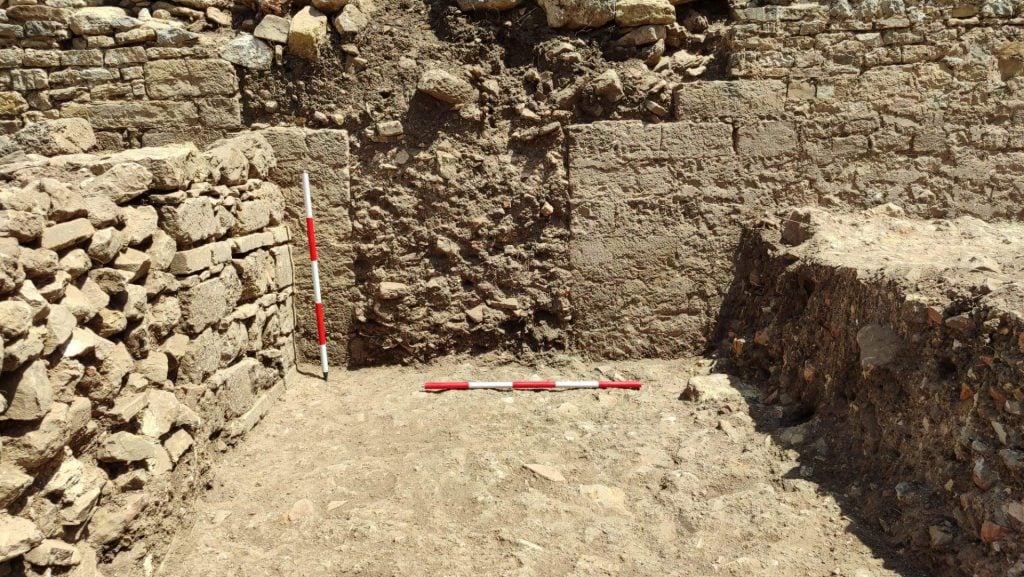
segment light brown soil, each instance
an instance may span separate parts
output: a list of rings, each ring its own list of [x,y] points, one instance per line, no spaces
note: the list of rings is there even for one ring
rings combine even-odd
[[[892,552],[872,548],[873,530],[846,517],[834,499],[804,477],[813,466],[772,440],[781,431],[759,432],[757,422],[771,422],[753,390],[708,405],[677,400],[689,375],[710,370],[706,360],[624,362],[599,366],[567,358],[525,366],[491,358],[445,359],[423,368],[391,367],[334,373],[328,383],[306,375],[295,380],[283,400],[217,470],[212,487],[198,502],[193,525],[179,531],[165,560],[155,562],[158,577],[192,576],[485,575],[723,575],[888,577],[918,575],[900,568]],[[418,390],[427,379],[599,378],[603,375],[644,379],[643,391],[504,392],[470,391],[428,394]],[[565,478],[564,483],[544,479],[523,467],[531,462],[554,466]],[[580,485],[612,487],[603,503],[585,494]],[[615,503],[614,488],[624,491],[622,503]]]

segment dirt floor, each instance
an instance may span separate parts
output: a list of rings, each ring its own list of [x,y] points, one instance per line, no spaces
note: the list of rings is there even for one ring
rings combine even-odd
[[[192,526],[179,531],[166,558],[153,564],[156,576],[383,575],[421,576],[502,575],[724,575],[884,577],[920,575],[901,566],[899,553],[881,548],[871,526],[851,521],[834,498],[804,477],[813,476],[813,463],[801,463],[798,452],[778,446],[787,430],[767,430],[771,408],[760,405],[757,390],[726,388],[717,401],[679,401],[689,376],[710,371],[709,360],[650,361],[595,364],[565,358],[523,366],[498,357],[446,359],[421,368],[391,367],[332,373],[330,383],[306,375],[296,379],[284,398],[217,469],[209,491],[200,497]],[[469,391],[430,394],[419,391],[427,379],[505,380],[540,378],[639,378],[647,384],[642,391],[515,392]],[[553,469],[531,471],[533,463]]]

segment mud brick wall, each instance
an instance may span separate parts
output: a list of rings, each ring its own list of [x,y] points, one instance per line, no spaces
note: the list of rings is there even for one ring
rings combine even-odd
[[[101,149],[160,145],[188,141],[204,145],[241,126],[241,106],[235,65],[219,58],[215,43],[191,30],[185,21],[203,17],[203,13],[186,7],[156,2],[153,12],[167,12],[166,17],[153,18],[148,7],[132,16],[117,6],[87,6],[82,0],[46,0],[42,2],[10,5],[0,11],[0,132],[11,133],[36,120],[78,116],[89,120],[95,129]],[[181,19],[170,18],[170,10]]]
[[[109,154],[29,155],[0,169],[0,331],[3,363],[0,380],[0,504],[0,573],[28,568],[86,566],[132,544],[133,535],[144,534],[151,540],[175,529],[186,498],[205,482],[214,452],[252,427],[283,390],[285,377],[294,366],[291,257],[282,191],[267,179],[276,159],[266,139],[252,133],[217,142],[203,152],[191,145],[137,149]]]

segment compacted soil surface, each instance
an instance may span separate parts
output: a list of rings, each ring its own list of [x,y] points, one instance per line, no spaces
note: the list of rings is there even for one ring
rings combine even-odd
[[[688,401],[679,398],[690,376],[710,372],[711,362],[699,359],[602,364],[557,357],[524,366],[499,357],[447,358],[427,366],[378,368],[332,373],[328,382],[306,375],[296,378],[281,402],[217,468],[209,490],[200,496],[192,523],[175,535],[167,555],[151,565],[157,577],[228,576],[440,576],[675,575],[917,577],[898,552],[885,548],[872,523],[851,520],[834,497],[812,482],[814,462],[802,462],[798,452],[781,445],[788,431],[772,427],[772,407],[759,404],[759,392],[737,382],[707,395],[712,399]],[[485,391],[421,392],[424,380],[509,380],[532,378],[642,379],[642,391],[497,392]]]

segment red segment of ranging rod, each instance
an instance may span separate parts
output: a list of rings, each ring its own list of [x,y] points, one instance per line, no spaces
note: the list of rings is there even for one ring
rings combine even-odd
[[[624,389],[639,390],[642,386],[641,381],[594,381],[440,381],[428,382],[424,384],[424,391],[468,390],[473,389],[514,390],[560,390],[583,389]]]

